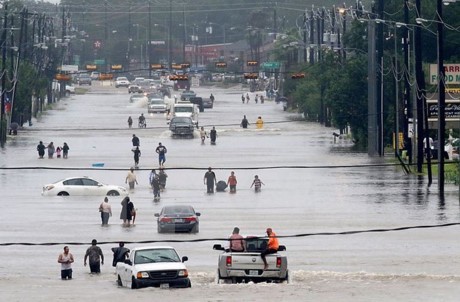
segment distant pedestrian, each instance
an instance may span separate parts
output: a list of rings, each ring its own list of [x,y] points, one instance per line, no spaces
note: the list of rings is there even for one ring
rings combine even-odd
[[[70,148],[69,147],[67,143],[65,142],[64,142],[62,150],[63,152],[63,158],[66,159],[68,158],[68,152]]]
[[[211,92],[210,99],[212,103],[213,103],[215,99],[215,98]]]
[[[53,158],[55,151],[55,147],[53,143],[54,142],[50,142],[47,147],[48,153],[48,158],[51,158],[49,159]]]
[[[134,209],[134,205],[130,200],[129,196],[127,196],[121,201],[122,209],[120,215],[120,219],[124,220],[123,221],[123,225],[126,226],[130,226],[131,222],[131,221],[133,218],[132,213],[133,215]]]
[[[208,136],[205,130],[204,131],[204,127],[201,127],[200,131],[200,135],[202,144],[204,144],[205,140]]]
[[[165,156],[167,152],[167,148],[164,146],[163,146],[161,142],[160,142],[156,149],[156,152],[159,156],[159,165],[161,168],[164,164],[166,160],[166,156]]]
[[[263,121],[261,116],[259,116],[256,122],[256,128],[258,129],[262,129],[264,124],[264,121]]]
[[[250,98],[250,97],[248,93],[246,95],[246,102],[248,105]]]
[[[128,122],[127,120],[129,128],[132,128],[133,121],[130,115],[128,118]]]
[[[241,124],[241,127],[245,129],[248,128],[249,123],[246,117],[246,116],[245,114],[242,120],[240,126]]]
[[[214,186],[217,184],[216,177],[215,173],[213,172],[211,167],[209,167],[207,172],[205,173],[204,178],[204,184],[208,185],[207,186],[207,193],[214,193]]]
[[[230,193],[236,193],[236,189],[237,181],[234,171],[231,171],[231,174],[228,179],[227,184],[230,188]]]
[[[166,181],[168,176],[164,170],[163,168],[160,168],[158,176],[159,179],[160,191],[164,191],[166,185]]]
[[[63,253],[60,254],[58,258],[58,263],[62,264],[61,265],[61,279],[64,280],[68,279],[72,279],[72,268],[71,264],[74,262],[74,258],[72,254],[69,252],[69,248],[68,246],[64,246],[63,251],[64,249]]]
[[[245,102],[245,98],[244,94],[242,94],[241,98],[243,105]]]
[[[217,132],[214,126],[213,126],[212,130],[210,132],[210,136],[211,144],[215,144],[216,143],[217,133]]]
[[[111,206],[108,201],[108,197],[105,197],[103,202],[100,204],[99,209],[100,214],[101,212],[101,217],[102,225],[108,225],[109,217],[113,215],[112,214]]]
[[[129,184],[129,188],[130,190],[134,190],[135,184],[138,184],[135,173],[134,174],[134,169],[135,168],[131,167],[127,174],[125,181],[125,183],[127,183]]]
[[[259,97],[258,94],[256,94],[255,98],[255,102],[257,105]]]
[[[155,170],[156,169],[152,169],[149,175],[149,183],[152,184],[154,177],[156,177],[158,175]]]
[[[260,192],[261,190],[261,186],[264,185],[265,185],[260,179],[258,176],[259,175],[255,175],[253,182],[251,186],[251,189],[254,185],[255,192]]]
[[[140,139],[134,134],[133,133],[132,143],[133,147],[139,147],[140,145]]]
[[[260,97],[261,104],[264,104],[264,97],[262,94]]]
[[[155,175],[152,180],[151,185],[153,190],[154,200],[155,201],[161,200],[160,199],[160,186],[159,175]]]
[[[40,159],[43,159],[44,157],[46,147],[45,146],[41,140],[37,146],[37,148],[38,154]]]
[[[122,262],[123,263],[129,258],[129,254],[130,250],[129,249],[124,247],[124,242],[119,242],[119,246],[117,247],[111,248],[111,249],[113,253],[113,259],[112,266],[115,267],[118,262]]]
[[[92,273],[100,274],[100,265],[105,263],[104,262],[104,256],[100,247],[97,246],[97,240],[93,238],[91,247],[88,248],[84,257],[84,266],[86,266],[88,257],[89,257],[89,261],[90,271]]]
[[[139,148],[139,146],[136,146],[134,150],[131,151],[134,153],[134,158],[135,168],[138,168],[139,162],[139,157],[141,156],[141,152]]]
[[[61,156],[61,152],[62,150],[60,146],[59,145],[56,149],[56,154],[57,158],[60,158]]]

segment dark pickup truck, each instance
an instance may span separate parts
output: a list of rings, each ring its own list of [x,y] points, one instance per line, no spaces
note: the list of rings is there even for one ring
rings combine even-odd
[[[169,128],[172,133],[173,136],[186,136],[193,137],[194,129],[194,124],[191,117],[173,117],[170,122],[169,124]]]

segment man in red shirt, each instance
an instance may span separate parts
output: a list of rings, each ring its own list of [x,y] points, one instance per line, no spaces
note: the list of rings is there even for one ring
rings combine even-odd
[[[261,257],[264,263],[264,270],[268,269],[268,264],[266,260],[266,255],[271,254],[273,254],[277,252],[279,247],[279,243],[275,233],[273,232],[271,228],[267,228],[266,232],[269,239],[268,242],[266,250],[261,253]]]

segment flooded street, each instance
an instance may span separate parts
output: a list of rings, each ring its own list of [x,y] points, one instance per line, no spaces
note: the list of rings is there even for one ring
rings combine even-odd
[[[214,125],[217,131],[217,145],[211,145],[208,138],[203,145],[196,130],[194,139],[171,138],[164,114],[147,114],[146,103],[140,101],[130,104],[127,89],[92,86],[86,95],[74,95],[59,102],[30,127],[8,141],[0,156],[0,185],[2,193],[0,243],[44,243],[39,246],[16,245],[0,246],[0,285],[3,301],[80,301],[94,299],[101,301],[151,301],[160,298],[164,301],[405,301],[457,301],[460,293],[460,255],[459,226],[407,230],[395,232],[374,232],[349,235],[318,235],[314,234],[456,223],[460,221],[459,188],[448,184],[444,200],[438,197],[436,183],[427,188],[426,179],[404,174],[401,168],[351,150],[352,143],[342,138],[334,143],[332,132],[338,130],[300,121],[297,114],[284,112],[282,106],[271,101],[255,105],[253,93],[249,104],[241,104],[241,89],[222,89],[192,88],[199,96],[208,97],[212,91],[216,99],[213,109],[200,113],[199,122],[209,132]],[[280,243],[286,245],[291,279],[290,284],[215,284],[218,252],[211,248],[229,235],[236,225],[243,235],[262,235],[269,226],[280,236]],[[149,288],[134,291],[117,287],[110,248],[120,241],[134,242],[125,245],[131,249],[141,241],[185,240],[202,239],[204,241],[165,243],[174,247],[181,256],[187,255],[192,288],[176,290]],[[42,186],[70,176],[89,176],[107,184],[126,186],[125,177],[130,167],[134,165],[131,140],[133,133],[140,138],[140,168],[136,172],[139,185],[129,194],[138,212],[134,227],[123,227],[119,218],[121,197],[108,197],[113,213],[108,227],[101,227],[98,208],[104,196],[41,197]],[[155,216],[164,205],[190,204],[201,214],[199,234],[158,234]],[[160,141],[168,149],[165,166],[169,177],[160,201],[154,202],[148,179],[150,170],[159,166],[155,149]],[[226,180],[233,170],[238,180],[237,193],[220,192],[208,195],[202,178],[208,167],[212,167],[218,180]],[[106,258],[101,275],[93,277],[83,265],[84,254],[93,237],[98,240]],[[67,142],[70,148],[68,159],[39,159],[35,148],[41,139],[45,145],[52,141],[57,146]],[[57,257],[67,243],[75,258],[73,281],[61,281]],[[249,187],[257,174],[265,184],[257,194]],[[147,117],[147,129],[137,128],[137,118],[142,112]],[[249,119],[249,130],[239,126],[244,114]],[[263,129],[256,129],[255,122],[260,115],[265,123]],[[128,129],[128,115],[134,119],[134,128]],[[103,163],[103,168],[91,167],[96,163]]]

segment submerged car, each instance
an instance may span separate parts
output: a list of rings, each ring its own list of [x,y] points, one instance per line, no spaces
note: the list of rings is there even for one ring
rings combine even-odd
[[[118,262],[116,266],[117,282],[119,286],[127,287],[133,289],[145,287],[158,287],[162,288],[179,287],[187,288],[191,286],[191,282],[188,276],[188,272],[184,262],[188,260],[188,257],[184,256],[180,259],[174,248],[167,246],[151,246],[149,247],[139,247],[132,249],[127,260],[123,262]]]
[[[180,205],[174,206],[166,206],[162,209],[160,213],[155,213],[155,217],[157,217],[157,227],[158,233],[167,232],[165,231],[174,232],[182,232],[199,233],[199,219],[200,213],[195,211],[192,206]]]
[[[166,105],[163,98],[158,96],[152,96],[154,97],[149,97],[148,112],[149,113],[155,113],[157,112],[162,113],[166,112]]]
[[[100,195],[113,196],[128,195],[127,189],[123,187],[115,185],[110,185],[104,184],[98,181],[88,177],[74,177],[61,180],[51,184],[47,184],[43,186],[42,191],[43,196],[69,196],[77,195],[75,196],[90,195]]]

